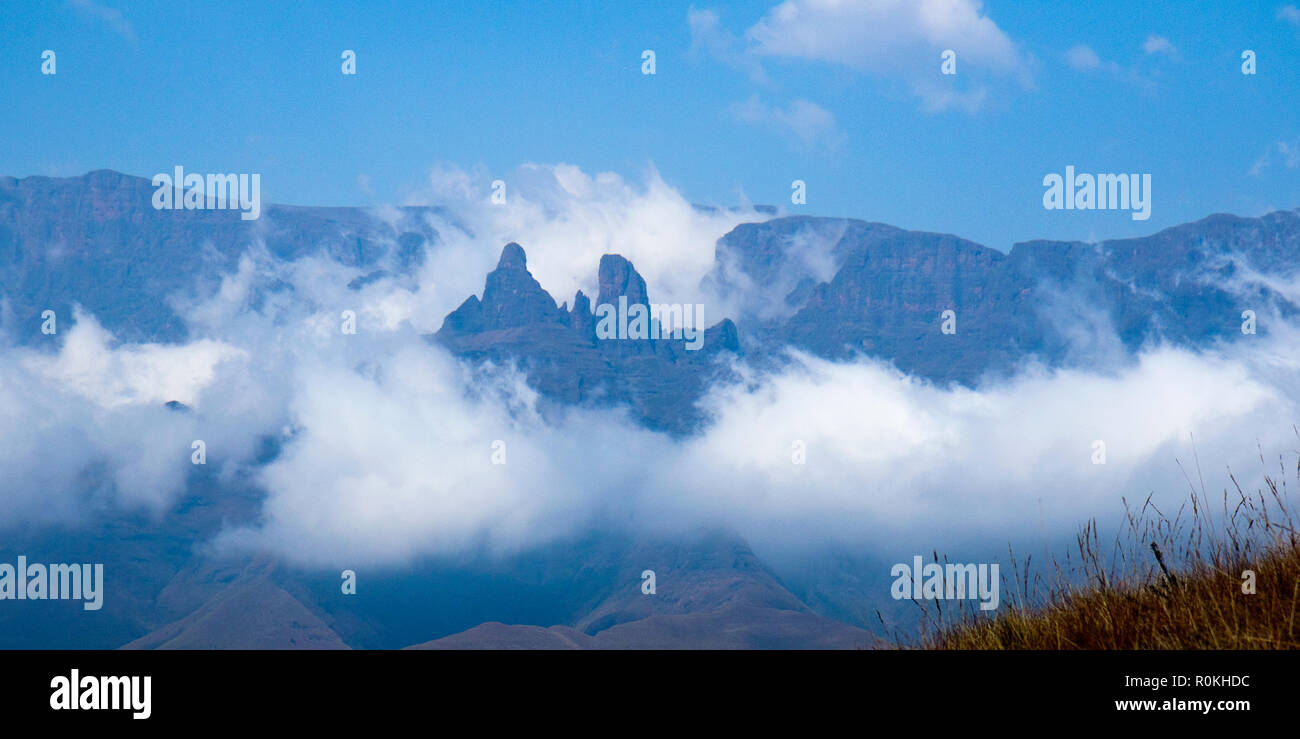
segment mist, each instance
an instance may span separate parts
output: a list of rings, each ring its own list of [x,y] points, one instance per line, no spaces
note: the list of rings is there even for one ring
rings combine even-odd
[[[162,513],[184,494],[193,440],[205,441],[208,463],[227,475],[248,474],[267,493],[256,522],[233,522],[209,544],[219,551],[264,551],[308,567],[402,565],[422,556],[482,551],[505,555],[600,527],[667,533],[717,526],[737,532],[762,552],[800,552],[835,546],[893,559],[957,547],[999,551],[1011,540],[1056,540],[1092,517],[1118,517],[1122,498],[1176,503],[1187,495],[1187,463],[1194,458],[1211,489],[1223,486],[1230,468],[1248,489],[1262,471],[1258,460],[1294,454],[1300,336],[1278,318],[1269,334],[1200,351],[1153,344],[1131,357],[1117,357],[1114,331],[1095,316],[1079,315],[1078,354],[1065,370],[1028,363],[1015,375],[972,388],[936,385],[869,358],[833,362],[790,350],[778,368],[761,370],[732,357],[733,379],[711,387],[701,402],[709,421],[700,434],[682,439],[642,429],[621,409],[570,408],[553,418],[516,366],[469,364],[426,339],[467,295],[479,293],[504,243],[517,240],[527,250],[529,271],[561,303],[580,288],[593,295],[600,255],[623,253],[645,277],[653,302],[710,302],[759,314],[782,297],[753,286],[727,296],[711,295],[700,284],[714,266],[714,242],[737,224],[765,218],[748,208],[710,211],[694,207],[650,169],[641,184],[564,165],[525,165],[511,181],[505,205],[491,205],[486,174],[442,168],[407,203],[438,204],[446,215],[433,216],[440,237],[416,272],[348,288],[360,271],[319,257],[281,263],[254,248],[217,285],[176,298],[194,339],[182,345],[123,344],[82,311],[48,348],[8,346],[0,352],[0,464],[10,525],[47,524],[128,510]],[[824,275],[830,240],[798,246],[809,269]],[[255,462],[259,440],[277,438],[281,454],[266,465]],[[339,330],[344,310],[356,313],[356,334]],[[164,407],[176,399],[189,413]],[[710,310],[710,324],[729,314]]]

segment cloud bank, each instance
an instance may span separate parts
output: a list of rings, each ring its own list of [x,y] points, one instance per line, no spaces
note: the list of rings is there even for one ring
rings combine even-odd
[[[314,257],[287,264],[251,251],[213,290],[180,302],[195,340],[182,346],[117,344],[89,315],[79,314],[53,348],[0,351],[0,468],[12,521],[45,523],[128,509],[163,512],[183,493],[194,438],[207,441],[208,463],[226,474],[249,474],[267,494],[258,520],[230,525],[214,546],[269,551],[307,566],[402,565],[421,555],[515,551],[599,527],[679,531],[723,525],[770,550],[846,546],[889,556],[967,544],[999,548],[1012,539],[1070,532],[1088,517],[1117,515],[1121,496],[1180,501],[1187,490],[1178,461],[1197,456],[1213,491],[1230,465],[1248,487],[1261,448],[1269,459],[1293,453],[1300,351],[1295,330],[1280,325],[1265,336],[1201,352],[1153,346],[1135,358],[1090,369],[1051,370],[1032,366],[1013,378],[978,389],[939,387],[867,358],[836,363],[793,352],[782,370],[764,373],[737,361],[738,380],[714,387],[703,402],[712,422],[701,435],[679,441],[638,427],[617,410],[571,409],[559,419],[543,418],[540,400],[516,368],[467,364],[425,340],[447,310],[478,289],[505,240],[523,243],[535,276],[556,296],[594,287],[595,264],[605,251],[623,252],[646,275],[652,298],[692,302],[713,262],[712,241],[749,213],[694,209],[652,171],[640,185],[566,166],[529,165],[509,179],[507,205],[491,205],[481,176],[449,169],[436,173],[424,198],[443,205],[442,235],[412,282],[382,278],[353,291],[357,270]],[[261,438],[278,438],[282,454],[262,467],[253,462]],[[356,335],[340,332],[342,309],[358,315]],[[182,400],[192,412],[168,411],[166,400]],[[1105,464],[1096,464],[1096,441],[1105,444]]]

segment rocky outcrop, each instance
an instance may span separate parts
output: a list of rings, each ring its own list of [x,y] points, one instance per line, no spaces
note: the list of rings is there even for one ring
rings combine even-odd
[[[571,309],[557,308],[554,300],[528,272],[526,253],[516,242],[505,245],[496,269],[487,275],[482,299],[472,296],[447,317],[434,339],[464,358],[515,362],[527,370],[529,383],[549,399],[565,404],[611,406],[630,406],[647,427],[684,435],[698,429],[703,420],[694,403],[708,384],[727,368],[716,360],[719,354],[740,352],[739,335],[735,325],[727,318],[706,330],[698,349],[688,349],[686,338],[602,338],[597,331],[597,307],[642,305],[649,312],[650,298],[646,283],[630,261],[617,254],[603,255],[598,267],[599,296],[595,306],[581,290],[575,295]]]

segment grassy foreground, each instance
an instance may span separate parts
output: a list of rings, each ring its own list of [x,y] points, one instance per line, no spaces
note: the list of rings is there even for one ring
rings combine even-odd
[[[1053,561],[1048,574],[1029,577],[1030,561],[1014,562],[1012,580],[1002,585],[1008,597],[992,619],[961,607],[925,613],[919,640],[905,646],[933,649],[1083,649],[1096,650],[1175,649],[1300,649],[1300,539],[1286,490],[1286,470],[1276,477],[1264,475],[1266,489],[1247,495],[1230,473],[1233,490],[1225,490],[1221,510],[1212,510],[1201,487],[1171,517],[1158,510],[1149,499],[1135,513],[1125,500],[1126,527],[1111,546],[1101,547],[1095,520],[1084,526],[1064,563]]]

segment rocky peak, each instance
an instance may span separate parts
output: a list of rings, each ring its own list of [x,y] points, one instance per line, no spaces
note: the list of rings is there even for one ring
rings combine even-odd
[[[639,303],[649,304],[645,280],[635,269],[630,261],[618,254],[607,254],[602,256],[599,264],[598,277],[599,292],[597,305],[607,303],[617,305],[619,296],[626,296],[628,305]]]
[[[522,247],[516,242],[510,242],[503,248],[496,270],[518,270],[527,271],[526,264],[526,254]]]
[[[550,294],[542,288],[526,268],[526,253],[517,243],[511,242],[504,247],[495,270],[487,275],[482,299],[472,296],[445,320],[442,331],[458,333],[473,333],[514,328],[531,325],[564,323],[568,322],[568,313],[559,309]]]

